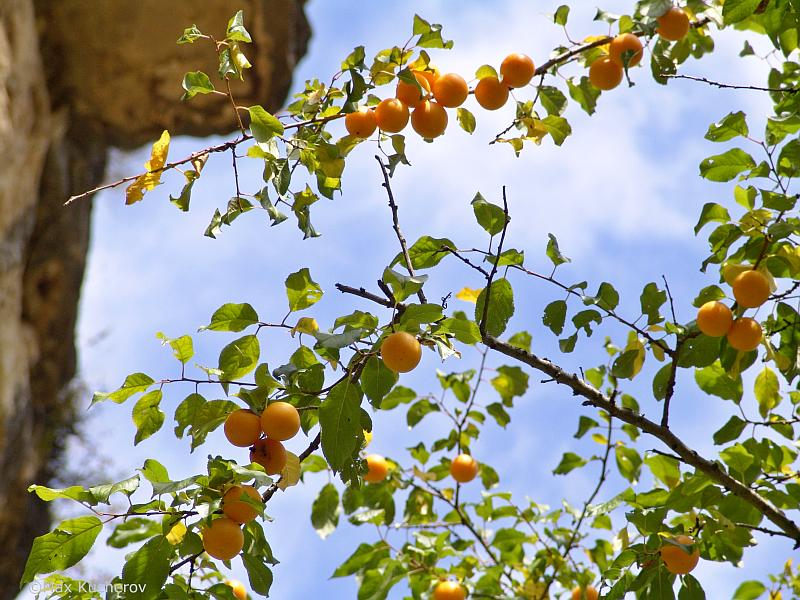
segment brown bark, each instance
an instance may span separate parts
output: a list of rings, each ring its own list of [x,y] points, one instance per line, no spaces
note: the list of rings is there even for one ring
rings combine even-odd
[[[214,80],[216,69],[213,48],[201,43],[178,46],[174,43],[185,27],[194,23],[205,32],[223,37],[227,20],[239,7],[245,11],[245,22],[255,41],[245,49],[254,66],[245,81],[233,88],[240,105],[259,104],[275,111],[285,99],[295,64],[304,53],[309,32],[301,0],[188,1],[66,0],[0,0],[0,173],[0,547],[0,600],[13,599],[33,538],[50,528],[48,508],[25,491],[31,483],[48,484],[60,459],[65,440],[72,430],[77,402],[70,388],[77,367],[74,332],[79,294],[89,243],[91,204],[83,200],[63,209],[65,198],[101,183],[109,147],[133,148],[153,140],[166,128],[174,135],[226,134],[234,128],[231,107],[221,98],[207,97],[180,104],[180,82],[186,70],[205,70]]]

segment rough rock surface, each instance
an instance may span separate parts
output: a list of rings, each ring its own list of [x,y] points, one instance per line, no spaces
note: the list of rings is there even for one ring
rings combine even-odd
[[[208,96],[180,104],[180,82],[186,70],[205,70],[215,81],[216,62],[207,41],[176,46],[184,27],[195,23],[203,32],[222,37],[228,20],[237,9],[244,9],[246,26],[256,41],[245,50],[254,66],[244,83],[233,84],[237,102],[244,105],[257,103],[275,111],[285,99],[295,64],[304,53],[309,33],[303,10],[304,0],[203,0],[139,0],[0,0],[0,165],[0,548],[0,600],[13,599],[33,538],[50,528],[48,508],[25,491],[32,482],[47,484],[57,466],[65,437],[71,432],[77,403],[84,401],[70,392],[76,366],[74,329],[89,237],[91,203],[83,200],[63,209],[65,198],[101,183],[109,147],[133,148],[154,140],[166,128],[174,135],[226,134],[234,129],[230,105],[221,97]]]

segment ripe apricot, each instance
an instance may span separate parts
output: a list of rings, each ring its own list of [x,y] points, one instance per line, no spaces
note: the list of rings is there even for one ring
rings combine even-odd
[[[435,80],[432,89],[435,100],[442,106],[450,108],[454,108],[460,106],[467,99],[469,92],[468,85],[464,78],[455,73],[448,73]]]
[[[594,61],[590,66],[589,71],[589,78],[592,85],[601,90],[607,91],[616,87],[621,83],[624,73],[623,68],[615,62],[608,56],[602,56]]]
[[[233,595],[239,600],[247,600],[247,592],[245,587],[243,583],[239,581],[234,579],[235,580],[225,580],[225,584],[231,587]]]
[[[730,329],[733,319],[731,310],[724,304],[718,301],[709,301],[702,305],[698,311],[696,320],[699,330],[706,335],[713,337],[719,337],[725,335]]]
[[[747,270],[739,274],[734,280],[732,286],[734,297],[739,305],[746,308],[754,308],[762,305],[768,298],[771,292],[769,281],[765,275],[759,271],[755,270]]]
[[[479,463],[470,455],[461,453],[451,462],[450,469],[450,474],[458,483],[466,483],[472,481],[477,475],[479,471]]]
[[[574,600],[596,600],[599,598],[599,594],[596,588],[590,585],[585,588],[576,587],[572,590],[571,599]]]
[[[229,414],[224,424],[224,432],[226,437],[231,444],[238,447],[250,447],[261,435],[261,423],[258,415],[247,409],[238,409]]]
[[[368,465],[368,471],[364,478],[365,481],[369,483],[379,483],[385,479],[389,470],[389,464],[383,456],[376,454],[371,454],[364,457]]]
[[[435,68],[429,68],[431,70],[419,71],[419,73],[425,77],[430,85],[430,89],[432,90],[435,82],[440,76],[439,70]]]
[[[678,546],[671,544],[667,542],[661,547],[660,552],[661,558],[667,570],[672,574],[681,575],[687,574],[695,568],[699,561],[700,554],[697,548],[690,554]],[[685,535],[679,535],[673,539],[677,543],[689,546],[694,544],[694,540],[690,537]]]
[[[242,486],[234,485],[224,494],[222,502],[222,509],[225,516],[238,523],[245,524],[255,519],[259,513],[253,506],[241,500],[243,495],[248,497],[257,502],[261,503],[261,497],[256,488],[250,485]]]
[[[208,526],[202,529],[201,534],[205,551],[212,557],[222,560],[230,560],[240,553],[243,547],[244,541],[243,533],[239,524],[227,517],[223,517],[215,520]]]
[[[640,63],[643,56],[643,47],[641,41],[636,35],[629,33],[625,33],[617,36],[609,43],[609,55],[611,59],[621,67],[627,66],[632,67]]]
[[[431,139],[439,136],[444,133],[448,122],[448,116],[446,111],[440,104],[426,100],[419,104],[414,110],[411,115],[411,121],[412,127],[418,134],[427,139]]]
[[[383,131],[389,133],[395,133],[399,132],[407,125],[409,118],[409,111],[407,105],[396,98],[389,98],[380,102],[375,110],[376,121],[379,128]]]
[[[501,64],[500,71],[502,78],[502,83],[510,87],[517,88],[525,86],[530,82],[535,73],[535,66],[533,60],[525,54],[517,53],[512,53],[505,57]]]
[[[434,589],[433,596],[433,600],[465,600],[466,596],[466,590],[458,582],[452,581],[443,581],[438,583]]]
[[[272,402],[266,407],[261,416],[260,422],[261,428],[267,437],[275,440],[282,441],[290,439],[296,435],[300,428],[300,417],[296,408],[287,402],[277,401],[279,402]]]
[[[670,41],[677,41],[685,37],[690,28],[690,21],[688,16],[682,8],[672,7],[663,15],[657,18],[658,26],[656,31],[661,37]]]
[[[733,321],[731,327],[727,333],[727,339],[730,346],[737,350],[745,352],[755,350],[758,346],[762,338],[762,329],[760,324],[753,319],[747,317],[743,317]]]
[[[349,113],[345,116],[345,126],[349,134],[355,137],[362,138],[367,138],[373,134],[377,127],[376,117],[374,112],[371,108],[363,106],[356,111]]]
[[[413,370],[420,363],[422,349],[418,340],[412,335],[406,332],[395,332],[386,337],[383,342],[380,349],[381,357],[387,368],[396,373],[404,373]]]
[[[480,80],[476,86],[474,92],[475,97],[480,106],[487,110],[496,110],[504,106],[508,99],[509,94],[509,90],[507,85],[500,82],[498,78],[493,76],[489,76]]]
[[[280,441],[267,438],[263,438],[256,441],[250,451],[250,460],[262,466],[267,474],[272,475],[278,475],[283,469],[287,460],[286,452],[284,447]]]
[[[431,92],[431,85],[427,78],[420,72],[415,71],[413,74],[421,89],[419,89],[411,83],[407,83],[401,80],[397,83],[395,97],[403,102],[411,110],[421,103],[423,99],[427,98]]]

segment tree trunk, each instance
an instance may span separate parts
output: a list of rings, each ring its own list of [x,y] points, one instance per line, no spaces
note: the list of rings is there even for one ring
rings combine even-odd
[[[204,135],[229,133],[235,124],[229,103],[218,97],[204,97],[180,104],[180,82],[185,71],[203,69],[213,78],[216,68],[214,50],[209,44],[175,45],[184,27],[196,23],[201,30],[221,38],[231,14],[241,6],[254,43],[245,49],[254,67],[233,89],[239,105],[259,104],[276,111],[286,96],[295,64],[305,52],[309,32],[303,11],[304,0],[242,0],[234,5],[225,0],[203,2],[148,0],[132,3],[127,0],[0,0],[0,173],[0,465],[0,600],[13,599],[34,537],[51,528],[47,506],[25,491],[31,483],[48,484],[60,460],[66,439],[72,433],[76,409],[86,403],[71,387],[76,370],[75,321],[89,238],[91,202],[82,200],[65,209],[62,205],[68,197],[101,183],[109,147],[132,148],[154,140],[164,128],[175,134]]]

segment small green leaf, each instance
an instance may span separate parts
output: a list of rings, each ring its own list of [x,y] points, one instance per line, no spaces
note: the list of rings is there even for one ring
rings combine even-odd
[[[289,275],[285,281],[286,291],[290,311],[294,312],[303,310],[313,305],[320,300],[323,294],[322,288],[315,282],[311,278],[308,267],[303,269]]]
[[[457,121],[461,128],[468,133],[471,134],[475,131],[476,125],[476,121],[472,112],[465,108],[459,107],[457,110]]]
[[[734,415],[717,431],[713,434],[713,440],[716,445],[721,445],[737,439],[745,429],[746,425],[745,421]]]
[[[358,451],[359,441],[362,435],[362,428],[360,418],[360,406],[363,393],[359,385],[346,380],[334,387],[320,406],[318,413],[321,431],[321,443],[323,452],[331,468],[336,472],[342,471],[353,459],[354,455]]]
[[[565,263],[571,262],[572,260],[561,254],[556,237],[552,234],[548,234],[549,241],[547,242],[546,254],[553,263],[555,267]]]
[[[771,411],[781,403],[780,386],[776,373],[766,365],[755,379],[754,388],[754,393],[759,405],[759,411],[762,417],[766,418]]]
[[[25,566],[24,573],[20,582],[20,589],[32,581],[37,574],[48,573],[56,571],[62,571],[76,564],[88,554],[92,547],[103,526],[102,522],[96,516],[85,516],[64,521],[57,525],[52,532],[35,538]]]
[[[215,89],[207,74],[201,71],[187,72],[183,79],[182,86],[185,92],[181,98],[182,101],[188,100],[198,94],[207,94],[213,92]]]
[[[553,18],[555,24],[562,26],[566,26],[569,14],[570,8],[568,5],[560,5],[556,10]]]
[[[483,229],[492,236],[499,234],[503,229],[506,222],[506,215],[501,207],[486,201],[479,191],[471,202],[476,220]]]
[[[727,0],[722,8],[722,14],[725,25],[730,25],[744,20],[753,14],[760,4],[760,0]]]
[[[239,332],[252,325],[259,324],[259,319],[258,315],[251,305],[247,303],[240,304],[228,303],[216,310],[212,316],[210,324],[200,329],[203,330]]]
[[[132,396],[145,391],[155,382],[152,378],[143,373],[135,373],[127,376],[121,387],[117,390],[110,393],[96,392],[92,400],[92,405],[101,401],[110,400],[116,403],[120,404]]]
[[[260,347],[258,339],[255,335],[247,335],[238,339],[224,347],[219,356],[219,368],[222,372],[221,379],[227,381],[236,380],[251,372],[257,365],[260,354]]]
[[[311,516],[311,522],[320,537],[324,539],[334,531],[338,524],[340,511],[339,494],[337,490],[333,484],[327,483],[322,489],[312,505]]]
[[[260,106],[261,105],[256,105],[247,108],[250,116],[250,129],[255,140],[260,143],[266,143],[277,135],[282,135],[284,132],[284,127],[281,121]]]
[[[719,360],[704,368],[696,370],[695,375],[695,379],[700,389],[707,393],[729,400],[739,403],[742,397],[743,391],[741,377],[734,379],[729,376],[719,362]]]
[[[133,421],[137,428],[134,443],[136,445],[159,430],[163,424],[165,419],[165,414],[160,409],[160,404],[163,394],[161,390],[155,390],[142,396],[134,406],[132,415]]]
[[[249,43],[252,41],[250,34],[245,28],[243,22],[243,11],[241,9],[229,20],[226,32],[226,39],[228,40]]]
[[[486,318],[485,329],[488,334],[497,337],[504,332],[510,319],[514,313],[514,300],[512,287],[506,278],[493,281],[489,293],[489,304]],[[480,323],[483,317],[487,291],[485,287],[480,293],[476,303],[475,314],[475,321]]]
[[[379,408],[383,400],[386,395],[398,381],[398,375],[390,370],[375,356],[371,356],[364,367],[361,374],[360,379],[361,386],[371,403],[375,408]]]
[[[740,111],[735,113],[730,113],[720,121],[711,125],[704,138],[713,142],[724,142],[739,136],[745,137],[750,133],[746,121],[746,116],[744,112]]]
[[[709,157],[703,160],[700,164],[700,173],[702,177],[711,181],[722,182],[730,181],[743,172],[756,166],[754,159],[749,154],[738,148],[733,148],[722,154]]]
[[[729,212],[725,207],[716,203],[706,203],[703,207],[698,221],[694,228],[695,234],[698,234],[701,229],[709,222],[719,222],[728,223],[731,219]]]
[[[755,600],[761,597],[768,589],[759,581],[752,580],[750,581],[746,581],[737,587],[732,600]]]
[[[584,466],[588,462],[575,453],[569,452],[563,454],[562,458],[558,466],[553,470],[553,474],[566,474],[575,469]]]

